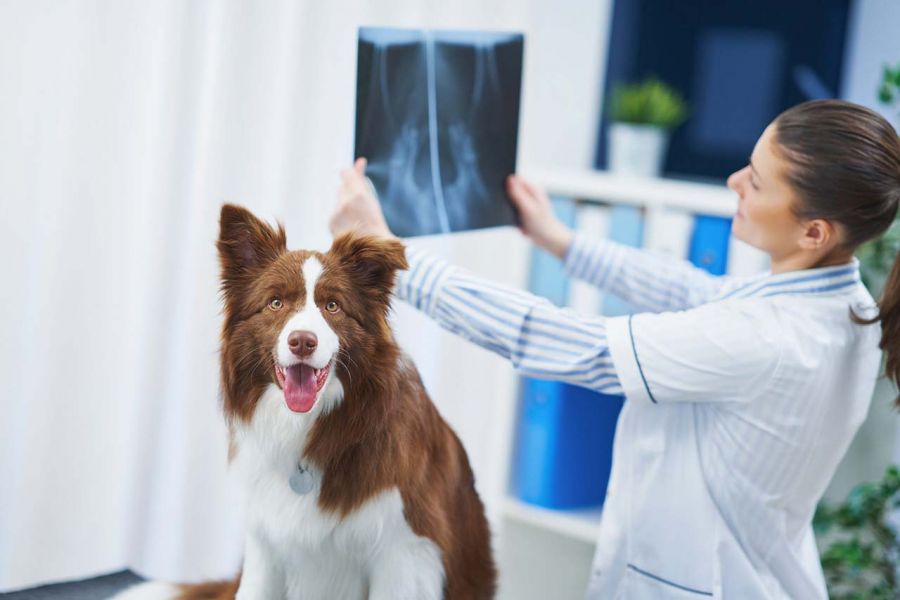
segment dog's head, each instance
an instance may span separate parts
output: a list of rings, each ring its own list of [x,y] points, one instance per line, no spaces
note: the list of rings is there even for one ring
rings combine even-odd
[[[386,358],[394,360],[396,349],[387,321],[396,270],[408,267],[401,242],[347,234],[336,239],[327,253],[287,250],[284,227],[273,228],[240,206],[224,205],[221,212],[218,246],[225,317],[222,335],[222,381],[226,412],[248,421],[258,400],[271,384],[280,387],[287,408],[296,413],[310,413],[323,397],[330,400],[340,396],[340,390],[363,376],[360,365],[374,368]]]

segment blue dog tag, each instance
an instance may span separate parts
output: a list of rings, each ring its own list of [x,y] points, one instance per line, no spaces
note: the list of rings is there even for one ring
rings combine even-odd
[[[289,485],[293,492],[299,495],[304,495],[310,492],[313,487],[313,477],[309,471],[298,464],[298,467],[291,476],[289,480]]]

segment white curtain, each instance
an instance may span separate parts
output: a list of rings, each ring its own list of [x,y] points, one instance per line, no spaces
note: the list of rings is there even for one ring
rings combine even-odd
[[[520,157],[525,164],[587,166],[592,153],[607,2],[576,1],[561,9],[530,0],[519,2],[368,2],[58,1],[0,2],[0,403],[0,591],[131,567],[156,579],[195,580],[232,574],[240,561],[240,526],[226,474],[226,435],[218,404],[218,331],[220,320],[214,241],[221,202],[241,202],[265,217],[286,222],[290,247],[326,249],[330,242],[327,226],[340,170],[352,159],[356,42],[358,25],[525,30],[526,58]],[[500,360],[461,344],[402,307],[396,316],[401,341],[419,362],[433,396],[466,443],[490,503],[504,490],[503,467],[491,442],[491,399],[515,390],[511,369]],[[508,230],[422,242],[502,282],[523,284],[527,248],[516,232]],[[504,261],[479,262],[482,256],[504,256]],[[553,87],[568,73],[565,90]]]

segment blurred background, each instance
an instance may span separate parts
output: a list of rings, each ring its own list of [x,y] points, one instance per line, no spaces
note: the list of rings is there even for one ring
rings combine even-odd
[[[744,165],[760,132],[783,109],[810,98],[839,97],[870,106],[899,124],[891,68],[900,67],[900,4],[892,0],[759,0],[582,0],[253,2],[175,1],[142,2],[25,0],[0,2],[0,400],[0,592],[131,568],[147,577],[189,582],[233,574],[241,562],[241,525],[226,463],[227,438],[218,400],[218,336],[221,318],[214,247],[220,204],[237,202],[287,227],[289,247],[326,250],[339,171],[353,161],[357,29],[366,26],[513,31],[525,36],[517,169],[547,186],[562,217],[583,231],[687,258],[717,273],[748,273],[767,268],[762,257],[727,236],[736,200],[723,184],[728,174]],[[405,305],[396,306],[394,321],[400,344],[414,357],[433,399],[466,445],[494,529],[503,598],[582,597],[608,472],[608,450],[621,398],[584,397],[574,390],[520,381],[507,363],[444,332]],[[530,289],[581,310],[622,315],[629,307],[563,280],[556,263],[532,249],[514,227],[415,239],[415,243],[498,282]],[[900,456],[898,417],[889,407],[893,391],[882,381],[865,424],[827,495],[837,503],[859,482],[878,479]],[[627,154],[646,127],[663,132]],[[878,258],[891,249],[877,248],[870,280],[878,286]]]

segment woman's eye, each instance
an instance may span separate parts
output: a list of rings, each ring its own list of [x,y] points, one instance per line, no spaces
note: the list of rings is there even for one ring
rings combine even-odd
[[[327,311],[331,313],[335,313],[338,312],[339,308],[337,302],[333,301],[329,301],[326,305],[325,307]]]
[[[271,300],[270,301],[268,305],[269,308],[273,310],[279,310],[283,307],[283,303],[281,299],[276,297]]]

